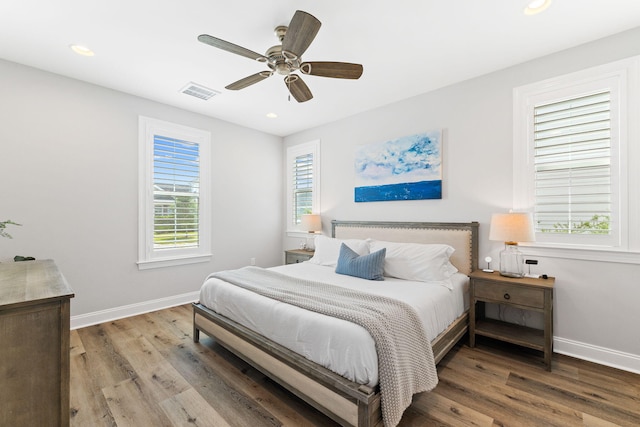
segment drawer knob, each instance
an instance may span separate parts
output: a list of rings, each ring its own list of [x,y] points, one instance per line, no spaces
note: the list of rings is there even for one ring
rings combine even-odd
[[[509,300],[511,298],[509,294],[510,293],[505,293],[503,296],[505,300]]]

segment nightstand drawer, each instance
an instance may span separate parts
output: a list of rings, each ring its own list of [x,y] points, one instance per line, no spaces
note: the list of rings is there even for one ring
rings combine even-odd
[[[287,254],[286,258],[286,262],[287,264],[298,263],[306,261],[310,258],[309,257],[304,255],[292,254]]]
[[[544,290],[535,288],[526,287],[519,285],[513,285],[490,282],[480,280],[476,280],[474,286],[475,298],[483,300],[489,300],[497,302],[503,301],[506,303],[540,309],[544,309]]]
[[[299,263],[310,260],[314,256],[314,251],[302,250],[286,250],[285,253],[285,264],[292,264]]]

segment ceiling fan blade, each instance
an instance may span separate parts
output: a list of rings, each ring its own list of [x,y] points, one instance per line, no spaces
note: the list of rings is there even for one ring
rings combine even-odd
[[[201,34],[203,35],[198,36],[198,40],[201,42],[220,49],[236,54],[252,59],[256,60],[260,62],[268,62],[268,58],[263,55],[257,53],[250,50],[226,41],[206,34]]]
[[[313,16],[303,11],[298,10],[295,13],[289,25],[282,43],[283,54],[287,59],[292,60],[300,58],[314,39],[320,28],[321,22]]]
[[[291,94],[299,103],[305,102],[313,98],[312,93],[304,82],[297,74],[292,74],[285,77],[284,81]]]
[[[363,72],[363,67],[361,64],[357,64],[340,62],[305,62],[300,65],[300,70],[303,74],[326,77],[348,79],[359,79]]]
[[[242,89],[259,82],[271,76],[274,73],[270,71],[263,71],[244,78],[228,85],[229,86],[224,87],[229,90],[238,90]]]

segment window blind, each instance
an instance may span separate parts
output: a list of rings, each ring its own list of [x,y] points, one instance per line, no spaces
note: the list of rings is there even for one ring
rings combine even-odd
[[[154,249],[168,249],[190,247],[197,247],[199,243],[199,187],[200,167],[199,144],[191,142],[155,135],[154,140],[153,172],[154,228]]]
[[[611,180],[611,148],[610,91],[597,93],[556,102],[534,106],[534,137],[535,203],[536,231],[546,233],[591,234],[611,234],[612,189]]]
[[[300,224],[302,215],[312,213],[313,205],[313,153],[306,153],[296,157],[293,163],[293,205],[293,220],[294,224]]]

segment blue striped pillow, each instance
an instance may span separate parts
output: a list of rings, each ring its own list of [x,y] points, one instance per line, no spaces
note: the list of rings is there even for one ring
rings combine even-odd
[[[367,255],[359,255],[342,242],[335,273],[353,276],[369,280],[384,280],[383,274],[386,248]]]

